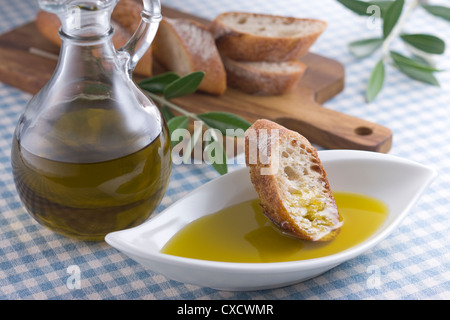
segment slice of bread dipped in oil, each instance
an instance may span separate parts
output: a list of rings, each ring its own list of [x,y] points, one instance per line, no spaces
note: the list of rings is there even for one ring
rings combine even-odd
[[[340,216],[325,172],[316,150],[305,137],[274,122],[262,119],[256,121],[245,133],[245,142],[246,164],[249,170],[252,183],[259,196],[261,206],[265,215],[284,232],[304,240],[317,241],[328,241],[334,239],[339,232],[343,222]]]

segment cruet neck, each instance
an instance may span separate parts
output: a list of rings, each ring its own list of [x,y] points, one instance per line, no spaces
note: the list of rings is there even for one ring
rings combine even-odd
[[[111,14],[118,0],[98,0],[94,1],[90,0],[52,0],[40,0],[40,5],[41,9],[57,14],[61,22],[61,34],[67,37],[77,39],[95,38],[103,35],[112,32],[110,20],[111,20]]]

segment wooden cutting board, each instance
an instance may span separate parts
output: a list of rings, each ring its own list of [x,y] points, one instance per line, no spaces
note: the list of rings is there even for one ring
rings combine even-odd
[[[234,89],[228,88],[225,94],[219,97],[202,93],[197,93],[173,100],[174,102],[191,112],[197,113],[213,111],[225,111],[237,114],[251,122],[260,118],[270,119],[299,132],[312,142],[325,148],[334,149],[338,148],[367,150],[381,152],[388,152],[392,143],[392,134],[391,130],[383,126],[324,107],[321,104],[333,97],[343,90],[345,79],[345,71],[343,66],[338,62],[320,55],[310,53],[300,60],[308,66],[307,70],[295,90],[288,94],[277,96],[258,96],[246,94]],[[44,38],[37,30],[35,24],[31,22],[0,36],[0,81],[35,95],[50,78],[56,66],[56,59],[32,53],[35,49],[58,56],[59,48]],[[175,17],[191,18],[206,24],[209,21],[163,6],[163,15],[167,17]]]

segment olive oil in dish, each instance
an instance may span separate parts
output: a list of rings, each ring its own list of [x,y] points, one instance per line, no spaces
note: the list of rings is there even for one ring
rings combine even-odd
[[[388,214],[388,207],[380,200],[360,194],[341,192],[333,192],[340,213],[344,220],[344,224],[339,234],[334,240],[326,242],[315,242],[300,240],[291,236],[284,234],[265,217],[259,205],[259,200],[255,199],[243,202],[195,220],[176,233],[161,250],[162,253],[178,256],[206,260],[228,262],[253,263],[282,262],[319,258],[340,252],[356,245],[371,236],[383,224]]]

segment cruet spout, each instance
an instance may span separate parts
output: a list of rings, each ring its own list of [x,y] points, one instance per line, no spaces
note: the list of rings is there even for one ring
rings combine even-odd
[[[141,13],[141,21],[136,31],[126,44],[117,51],[120,53],[127,53],[129,57],[128,65],[127,65],[130,76],[138,62],[149,48],[156,34],[160,22],[162,18],[160,0],[143,0],[143,10]]]

